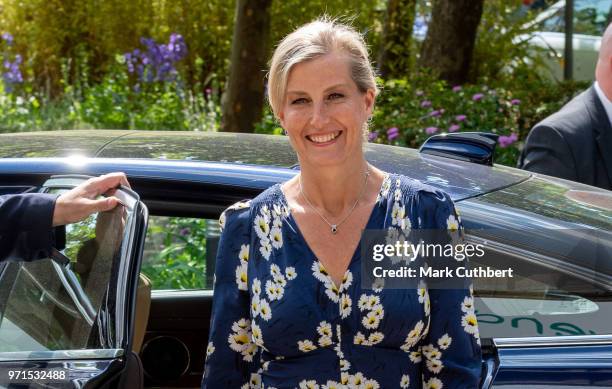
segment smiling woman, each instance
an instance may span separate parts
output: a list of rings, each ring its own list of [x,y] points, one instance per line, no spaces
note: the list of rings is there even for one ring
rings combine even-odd
[[[286,131],[300,164],[300,173],[283,184],[274,185],[251,201],[237,203],[226,210],[219,219],[222,229],[215,269],[214,299],[203,387],[328,388],[348,387],[389,388],[476,388],[480,373],[480,343],[470,288],[455,290],[436,290],[421,283],[417,289],[385,289],[383,283],[365,289],[362,284],[362,262],[360,237],[364,229],[394,230],[398,233],[415,228],[447,230],[447,226],[460,226],[460,219],[449,196],[445,193],[403,176],[385,172],[369,164],[363,154],[364,134],[378,91],[363,37],[348,26],[323,18],[301,27],[282,40],[272,58],[268,85],[270,106]],[[458,238],[461,229],[453,228],[449,238]]]

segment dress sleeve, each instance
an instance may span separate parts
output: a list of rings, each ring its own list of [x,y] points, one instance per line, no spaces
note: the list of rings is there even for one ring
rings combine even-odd
[[[462,388],[477,388],[479,384],[482,359],[478,327],[474,307],[473,290],[470,280],[466,280],[464,289],[428,289],[430,305],[430,316],[429,329],[426,336],[421,340],[421,352],[423,357],[422,378],[424,388],[443,388],[447,389]],[[454,243],[463,243],[463,230],[460,217],[452,201],[448,195],[439,191],[432,193],[427,193],[420,205],[425,211],[423,216],[427,219],[425,228],[447,229]]]
[[[251,340],[250,306],[247,285],[247,265],[249,257],[250,231],[250,211],[248,203],[236,203],[221,214],[219,221],[222,230],[216,260],[212,313],[202,388],[248,388],[251,382],[256,387],[260,381],[259,376],[260,361],[258,348]]]

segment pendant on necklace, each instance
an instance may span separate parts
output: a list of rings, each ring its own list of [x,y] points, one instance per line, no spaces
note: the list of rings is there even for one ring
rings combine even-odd
[[[337,232],[337,225],[333,224],[332,226],[331,224],[331,230],[332,234],[336,234]]]

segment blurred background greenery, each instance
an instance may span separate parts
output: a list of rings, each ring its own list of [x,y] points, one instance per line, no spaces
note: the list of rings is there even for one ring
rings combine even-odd
[[[230,130],[222,102],[236,97],[224,95],[230,82],[233,37],[235,24],[244,22],[240,15],[250,3],[263,5],[248,12],[266,12],[269,31],[264,35],[266,60],[279,40],[292,29],[323,14],[344,17],[365,35],[373,59],[379,70],[382,89],[371,128],[371,141],[417,148],[430,134],[459,131],[491,131],[502,135],[495,162],[514,166],[523,139],[534,124],[556,110],[587,84],[583,82],[557,82],[543,75],[541,61],[535,49],[516,39],[532,29],[527,22],[536,16],[537,12],[521,12],[522,0],[479,0],[483,15],[477,20],[469,69],[459,83],[423,65],[423,47],[431,37],[423,38],[418,30],[434,11],[437,3],[458,4],[449,1],[385,0],[370,1],[328,0],[301,1],[243,0],[226,1],[164,0],[101,1],[87,0],[5,0],[0,3],[0,26],[4,81],[0,90],[0,132],[71,129],[75,128],[209,131]],[[265,104],[240,131],[281,134],[279,126]]]

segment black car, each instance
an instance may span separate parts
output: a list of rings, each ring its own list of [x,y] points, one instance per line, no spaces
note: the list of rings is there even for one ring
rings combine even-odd
[[[202,376],[210,318],[215,257],[219,234],[217,219],[224,208],[237,201],[253,197],[271,185],[291,178],[300,169],[286,137],[222,133],[77,130],[73,131],[0,134],[0,194],[44,191],[61,193],[90,176],[116,171],[125,171],[133,188],[117,192],[125,205],[112,213],[96,215],[68,227],[52,258],[31,262],[12,261],[0,264],[0,386],[30,382],[55,387],[199,387]],[[460,212],[469,242],[486,243],[500,261],[487,266],[517,268],[517,276],[495,283],[482,279],[474,279],[475,302],[483,348],[482,388],[547,388],[612,387],[612,192],[490,163],[495,137],[468,135],[451,138],[435,138],[420,150],[370,144],[366,148],[366,157],[374,166],[418,180],[450,193]]]

